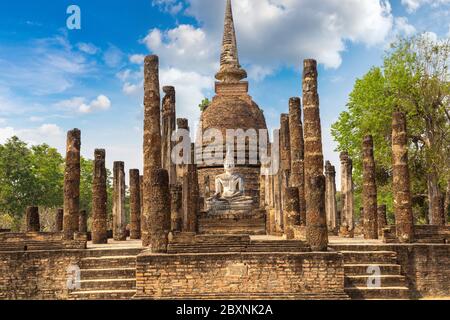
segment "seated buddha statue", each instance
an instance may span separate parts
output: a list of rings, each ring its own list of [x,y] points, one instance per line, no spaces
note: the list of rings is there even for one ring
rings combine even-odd
[[[225,173],[217,176],[215,179],[215,193],[213,197],[207,199],[207,203],[210,208],[219,205],[252,205],[254,201],[253,201],[252,197],[246,196],[244,194],[244,179],[240,175],[235,172],[234,157],[229,150],[227,154],[224,164],[224,169]]]

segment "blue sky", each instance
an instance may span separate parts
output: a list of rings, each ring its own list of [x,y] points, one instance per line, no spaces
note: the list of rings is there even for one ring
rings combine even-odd
[[[82,129],[82,154],[91,159],[95,148],[106,148],[108,168],[115,161],[125,161],[127,169],[142,167],[142,61],[144,55],[154,53],[160,55],[161,69],[161,85],[175,85],[177,92],[178,117],[189,117],[192,126],[199,119],[198,105],[203,97],[213,97],[214,75],[218,67],[225,0],[136,0],[130,1],[108,0],[33,0],[17,0],[0,2],[0,144],[13,134],[31,143],[46,142],[64,152],[66,131],[75,127]],[[330,126],[345,108],[348,96],[356,79],[364,74],[371,66],[380,64],[383,53],[396,35],[410,35],[420,32],[429,32],[438,37],[446,37],[450,32],[450,0],[234,0],[233,5],[241,63],[249,73],[250,93],[264,111],[270,128],[279,127],[279,114],[287,111],[289,97],[301,95],[301,62],[305,57],[319,60],[321,108],[325,157],[338,166],[338,158],[330,133]],[[66,8],[73,3],[81,8],[81,30],[69,30],[66,25]]]

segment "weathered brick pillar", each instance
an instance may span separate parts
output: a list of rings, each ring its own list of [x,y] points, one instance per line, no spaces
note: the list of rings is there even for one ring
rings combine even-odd
[[[138,169],[131,169],[129,172],[130,178],[129,184],[130,196],[130,239],[141,239],[141,220],[140,187],[140,174]]]
[[[280,201],[281,199],[280,214],[281,230],[284,230],[284,223],[285,219],[284,214],[284,197],[285,191],[289,186],[291,166],[291,156],[290,143],[289,120],[289,114],[281,114],[280,121],[280,159],[281,169],[279,173],[280,175]]]
[[[171,139],[173,133],[176,129],[176,107],[175,88],[171,86],[166,86],[162,88],[165,95],[162,104],[162,164],[163,168],[169,172],[169,184],[177,184],[176,171],[176,166],[171,160],[171,155],[174,145]]]
[[[445,222],[446,224],[448,220],[448,216],[450,215],[450,178],[447,183],[447,187],[445,199],[444,204],[444,216]]]
[[[182,183],[183,178],[186,171],[186,164],[178,164],[177,166],[176,164],[176,169],[177,179],[178,183]],[[188,119],[180,118],[177,119],[177,124],[178,130],[183,130],[190,131],[190,129]],[[178,143],[182,141],[182,140],[181,136],[178,142]],[[180,154],[180,157],[183,158],[184,154]]]
[[[125,167],[124,162],[114,162],[113,169],[113,237],[115,241],[126,241],[126,223],[125,200]]]
[[[353,168],[353,164],[347,152],[343,152],[340,154],[341,168],[341,200],[342,208],[341,213],[341,217],[340,236],[352,238],[354,237],[354,217],[353,184],[353,179],[352,174]]]
[[[55,221],[55,232],[62,232],[63,230],[63,224],[64,210],[62,209],[58,209],[56,214]]]
[[[291,168],[290,183],[292,187],[297,187],[299,191],[300,220],[300,224],[305,225],[306,223],[306,213],[304,173],[304,144],[303,129],[301,109],[301,99],[297,97],[289,99],[289,127],[290,137],[291,159]]]
[[[406,118],[405,114],[400,112],[395,112],[393,116],[392,135],[393,170],[393,183],[394,209],[396,225],[396,234],[399,241],[403,243],[414,242],[414,221],[411,202],[410,183],[408,164],[408,144]]]
[[[323,251],[327,250],[328,244],[328,235],[325,208],[325,177],[323,173],[324,164],[323,157],[319,103],[318,86],[317,77],[318,79],[317,64],[316,60],[304,60],[303,83],[303,93],[305,140],[305,179],[306,213],[307,241],[313,251]]]
[[[164,181],[160,181],[164,175],[160,171],[162,167],[161,134],[161,126],[160,121],[161,117],[159,75],[159,58],[153,54],[145,58],[144,67],[144,144],[143,148],[144,152],[144,157],[143,206],[145,227],[142,231],[143,246],[151,246],[151,249],[154,253],[159,251],[156,239],[162,235],[152,233],[162,229],[164,225],[153,225],[159,220],[159,216],[163,213],[157,211],[157,206],[163,201],[165,196],[170,197],[167,184],[167,195],[161,195],[161,190],[157,190],[159,184],[164,184]],[[166,209],[169,213],[169,224],[170,222],[170,200]],[[168,172],[165,176],[168,184]],[[165,189],[165,186],[160,187]]]
[[[195,148],[194,144],[191,144],[191,164],[186,165],[186,171],[183,177],[182,197],[183,203],[183,232],[192,232],[196,233],[198,229],[197,213],[199,212],[199,190],[198,177],[197,166],[194,162],[194,153]]]
[[[336,186],[335,178],[336,176],[336,172],[335,167],[331,165],[331,164],[328,160],[325,165],[326,187],[326,196],[325,194],[326,204],[327,224],[329,232],[333,232],[337,230],[339,226],[339,222],[337,214]]]
[[[443,226],[446,224],[445,203],[445,198],[443,194],[439,191],[438,194],[433,196],[430,205],[432,206],[432,210],[430,210],[430,224],[433,225]]]
[[[150,187],[149,192],[152,196],[148,198],[149,202],[149,213],[146,217],[147,221],[148,239],[145,245],[150,247],[151,252],[156,253],[163,253],[167,252],[168,240],[168,236],[171,226],[171,218],[169,180],[168,172],[163,169],[154,169],[150,174],[150,181],[146,181],[146,187]]]
[[[64,238],[67,240],[73,240],[74,233],[78,231],[79,218],[80,188],[80,159],[81,137],[81,133],[79,129],[74,129],[68,132],[67,137],[66,161],[65,165],[64,188],[64,215],[63,224]]]
[[[106,152],[104,149],[96,149],[94,153],[94,169],[92,203],[92,240],[94,244],[108,244],[108,235],[107,233],[108,229],[107,200],[107,173],[105,164]]]
[[[383,234],[383,229],[388,226],[387,219],[387,206],[385,205],[380,205],[377,210],[378,230],[378,234],[379,238],[381,238]]]
[[[87,219],[88,221],[87,211],[85,210],[81,210],[79,214],[79,233],[87,234],[86,233],[88,232]]]
[[[182,231],[183,222],[182,197],[182,186],[180,185],[172,185],[170,186],[171,198],[171,230],[174,231]]]
[[[298,188],[294,187],[289,187],[285,189],[284,200],[284,233],[289,241],[290,240],[295,238],[294,231],[294,226],[299,225],[300,218],[299,205],[299,195]]]
[[[374,152],[373,137],[370,135],[364,137],[363,142],[363,181],[362,192],[364,215],[362,218],[363,222],[363,231],[365,239],[378,239],[378,233],[377,208],[378,210],[377,199],[376,172],[375,165]]]
[[[37,207],[28,207],[26,210],[26,231],[29,232],[40,232],[40,227],[39,208]]]
[[[143,181],[144,179],[142,175],[141,175],[139,180],[140,186],[140,211],[141,231],[141,239],[143,239],[146,237],[147,233],[146,229],[147,227],[147,225],[144,214],[144,196]]]

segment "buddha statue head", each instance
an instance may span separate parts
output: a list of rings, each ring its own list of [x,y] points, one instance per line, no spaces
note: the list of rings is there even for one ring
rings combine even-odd
[[[227,147],[227,152],[224,163],[224,168],[226,173],[230,175],[232,175],[234,172],[235,167],[234,156],[232,151],[230,147]]]

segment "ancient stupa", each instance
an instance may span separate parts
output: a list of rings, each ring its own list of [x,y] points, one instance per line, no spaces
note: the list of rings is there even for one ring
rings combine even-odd
[[[247,73],[242,67],[239,62],[237,43],[232,8],[231,0],[227,0],[224,25],[224,30],[220,61],[220,69],[216,75],[215,91],[216,93],[207,109],[201,114],[201,129],[203,133],[209,129],[216,129],[222,132],[224,147],[224,157],[227,150],[225,143],[227,130],[240,130],[246,131],[253,128],[258,135],[260,129],[267,129],[265,118],[263,112],[248,93],[248,82],[243,80],[247,77]],[[237,158],[239,146],[235,145],[234,152],[236,159],[234,172],[242,177],[245,183],[244,195],[254,199],[255,209],[259,207],[261,166],[259,162],[252,164],[249,160],[249,145],[248,140],[245,146],[246,156],[245,164],[238,163]],[[198,173],[200,196],[206,199],[214,195],[216,177],[223,173],[223,164],[219,163],[213,165],[199,164]],[[246,224],[252,224],[252,216],[257,220],[256,224],[261,224],[258,229],[263,230],[263,222],[261,214],[256,212],[248,213],[244,214],[250,221],[240,221]],[[233,229],[230,225],[229,233],[233,233]],[[231,213],[231,217],[238,218]],[[200,228],[203,225],[200,220]],[[235,230],[238,232],[243,230]]]

